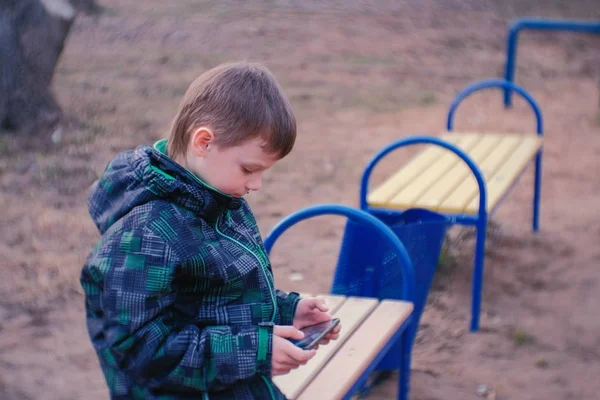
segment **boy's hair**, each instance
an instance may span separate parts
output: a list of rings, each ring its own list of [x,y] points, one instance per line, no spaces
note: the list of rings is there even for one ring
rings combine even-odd
[[[271,154],[277,154],[281,159],[292,150],[296,136],[296,121],[290,105],[272,74],[263,66],[253,63],[240,62],[223,64],[205,72],[190,85],[181,102],[171,128],[168,143],[168,153],[170,157],[185,156],[191,135],[196,127],[207,126],[214,131],[216,144],[225,148],[239,145],[248,140],[259,137],[265,141],[264,150]]]

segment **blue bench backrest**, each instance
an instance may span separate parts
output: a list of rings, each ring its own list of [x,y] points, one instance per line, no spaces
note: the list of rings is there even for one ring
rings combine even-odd
[[[371,227],[349,221],[346,225],[337,266],[334,277],[331,292],[335,294],[376,297],[380,299],[401,299],[403,282],[403,278],[397,254],[389,244],[381,238],[381,234]],[[402,213],[377,215],[397,236],[405,247],[412,262],[415,276],[415,284],[413,320],[416,328],[424,310],[432,280],[436,270],[445,236],[449,223],[444,216],[427,210],[411,209]],[[401,351],[397,349],[391,351],[389,356],[380,364],[380,369],[396,369],[400,361],[397,356]]]

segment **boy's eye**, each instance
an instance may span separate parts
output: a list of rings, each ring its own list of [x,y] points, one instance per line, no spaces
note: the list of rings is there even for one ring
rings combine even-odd
[[[248,174],[252,174],[250,173],[254,172],[250,170],[245,167],[242,167],[243,172]]]

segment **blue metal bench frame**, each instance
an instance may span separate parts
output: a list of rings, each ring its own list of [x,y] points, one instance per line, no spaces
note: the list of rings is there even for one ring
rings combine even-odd
[[[531,30],[562,31],[568,31],[600,34],[600,21],[563,20],[559,19],[531,18],[518,18],[511,22],[508,29],[507,42],[507,50],[505,68],[505,77],[506,81],[513,82],[515,73],[517,50],[519,32],[526,29]],[[507,88],[504,91],[504,103],[507,108],[511,106],[511,97],[512,91]]]
[[[431,136],[412,136],[392,143],[381,150],[370,160],[363,173],[360,190],[360,208],[376,216],[382,216],[402,212],[402,211],[370,207],[367,201],[369,180],[374,167],[386,156],[393,151],[406,146],[417,144],[432,144],[453,152],[465,162],[473,174],[477,182],[479,190],[479,210],[476,216],[461,214],[444,214],[452,224],[475,226],[477,230],[474,263],[472,293],[472,308],[470,329],[473,333],[479,330],[479,326],[484,266],[486,231],[489,217],[501,202],[500,200],[488,216],[487,207],[487,193],[485,181],[482,173],[478,167],[467,154],[453,144]],[[459,104],[470,95],[477,91],[489,88],[502,88],[516,92],[524,98],[532,108],[536,117],[536,132],[538,136],[543,136],[543,123],[541,110],[532,96],[524,89],[510,82],[498,79],[489,79],[471,84],[458,93],[449,110],[447,121],[447,129],[452,132],[454,125],[454,115]],[[535,183],[533,205],[533,231],[539,231],[539,217],[541,193],[542,148],[536,153],[535,166]],[[512,187],[506,191],[505,196],[511,191]]]
[[[403,244],[389,227],[375,217],[364,211],[337,204],[324,204],[306,208],[289,215],[276,225],[264,240],[264,247],[269,255],[275,242],[284,232],[297,223],[310,218],[326,215],[336,215],[343,216],[356,223],[366,225],[379,231],[384,239],[394,248],[398,256],[398,264],[402,271],[402,283],[400,299],[413,303],[415,287],[415,276],[411,260]],[[402,344],[402,361],[399,368],[399,381],[398,400],[407,400],[408,396],[410,380],[410,371],[412,348],[417,328],[412,314],[396,332],[379,354],[369,365],[365,372],[361,375],[349,390],[344,399],[349,399],[366,384],[369,376],[376,368],[388,351],[400,340]]]

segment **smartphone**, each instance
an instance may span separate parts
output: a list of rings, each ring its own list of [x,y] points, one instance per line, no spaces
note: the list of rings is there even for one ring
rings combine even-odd
[[[313,348],[329,333],[338,325],[340,321],[339,318],[334,318],[334,319],[313,325],[300,329],[304,334],[304,338],[300,340],[292,340],[293,343],[304,350],[309,350]]]

